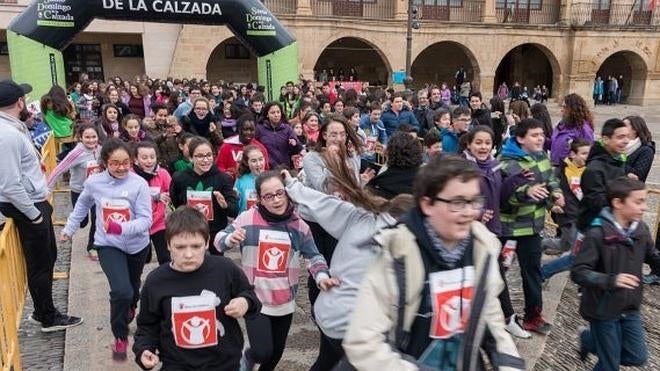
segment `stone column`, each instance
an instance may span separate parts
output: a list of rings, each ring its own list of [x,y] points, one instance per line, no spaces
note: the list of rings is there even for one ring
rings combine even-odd
[[[482,12],[481,17],[481,22],[486,23],[497,23],[496,10],[496,0],[484,0]]]
[[[302,15],[309,16],[313,15],[311,5],[311,1],[309,0],[297,0],[296,11],[296,15]]]
[[[408,4],[408,0],[392,0],[390,1],[394,1],[394,18],[397,20],[407,20]]]
[[[495,74],[486,74],[482,72],[480,75],[479,86],[479,90],[483,97],[484,101],[488,101],[491,97],[495,95],[495,89],[494,84]]]
[[[560,0],[560,4],[559,23],[561,25],[565,25],[567,26],[571,24],[571,16],[572,8],[574,1],[575,0]]]

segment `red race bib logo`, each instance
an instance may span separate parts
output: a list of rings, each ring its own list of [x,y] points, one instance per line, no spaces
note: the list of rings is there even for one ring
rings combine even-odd
[[[291,247],[291,243],[287,233],[279,231],[262,230],[259,235],[258,254],[257,271],[267,273],[285,273],[287,269]]]
[[[197,209],[205,215],[208,221],[212,221],[214,218],[214,212],[212,198],[212,192],[208,191],[193,191],[187,190],[187,206]]]
[[[430,288],[433,310],[433,316],[430,329],[430,338],[445,339],[464,332],[468,322],[473,294],[474,267],[470,266],[468,267],[440,272],[435,272],[429,275]]]
[[[214,346],[218,344],[218,330],[216,320],[216,309],[213,302],[213,297],[197,296],[190,296],[186,297],[173,297],[171,302],[172,314],[172,329],[174,336],[175,344],[179,347],[189,349],[193,349]]]
[[[131,220],[130,209],[130,205],[127,200],[117,199],[105,199],[101,201],[102,209],[101,211],[103,220],[103,226],[107,225],[111,221],[120,224]]]
[[[94,174],[101,172],[101,168],[96,160],[91,160],[87,162],[86,167],[86,178]]]
[[[255,191],[250,191],[247,198],[246,208],[247,210],[251,209],[256,205],[257,201],[257,195]]]

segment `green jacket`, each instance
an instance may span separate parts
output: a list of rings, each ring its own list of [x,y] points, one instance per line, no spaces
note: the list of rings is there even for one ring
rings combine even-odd
[[[517,182],[506,182],[501,191],[501,208],[502,236],[509,237],[527,236],[540,233],[544,229],[546,209],[551,207],[556,196],[562,194],[558,180],[555,175],[549,159],[546,153],[531,154],[524,152],[515,139],[507,140],[503,147],[500,159],[503,177],[517,177],[523,181]],[[527,192],[530,187],[544,182],[551,195],[546,200],[540,201],[535,201],[528,196]],[[528,180],[520,174],[524,171],[531,171],[534,175],[534,180]]]

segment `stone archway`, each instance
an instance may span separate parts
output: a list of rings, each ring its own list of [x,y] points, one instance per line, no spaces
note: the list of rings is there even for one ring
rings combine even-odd
[[[615,76],[618,80],[621,75],[623,78],[623,84],[621,94],[621,102],[633,104],[642,104],[644,97],[648,69],[645,61],[640,55],[632,51],[625,50],[616,52],[607,57],[601,64],[594,78],[600,76],[604,81],[609,76]]]
[[[366,81],[373,85],[386,85],[392,70],[383,54],[381,50],[371,43],[363,39],[352,37],[343,37],[332,42],[324,48],[317,60],[314,67],[315,78],[318,80],[318,75],[325,69],[327,74],[332,70],[339,81],[339,74],[340,70],[344,72],[344,80],[348,80],[348,73],[351,67],[356,69],[358,81]]]
[[[209,81],[214,81],[223,80],[227,82],[231,81],[243,83],[256,82],[258,78],[257,63],[257,57],[235,37],[231,37],[221,42],[212,52],[208,60],[206,67],[206,76]]]
[[[559,64],[556,57],[549,49],[542,45],[533,43],[526,43],[517,46],[507,52],[498,65],[495,74],[493,94],[496,94],[500,83],[505,82],[510,88],[517,81],[522,87],[527,86],[531,97],[534,87],[538,85],[546,85],[550,96],[555,96],[560,88],[560,81],[561,73]]]
[[[411,67],[411,74],[414,86],[419,87],[426,85],[424,84],[439,85],[446,82],[449,87],[455,84],[455,74],[462,66],[466,72],[466,79],[477,85],[480,81],[480,76],[481,72],[476,58],[472,52],[464,45],[453,41],[442,41],[433,44],[425,48],[414,60]]]

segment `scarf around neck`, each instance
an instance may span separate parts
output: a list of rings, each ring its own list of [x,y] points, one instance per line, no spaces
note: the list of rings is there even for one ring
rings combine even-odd
[[[269,223],[277,223],[289,220],[292,216],[294,211],[294,206],[290,199],[288,201],[288,206],[284,214],[278,215],[271,212],[264,206],[260,204],[258,204],[257,210],[262,217]]]
[[[626,147],[626,155],[629,156],[639,149],[642,145],[641,141],[639,137],[638,137],[631,141],[630,141]]]

